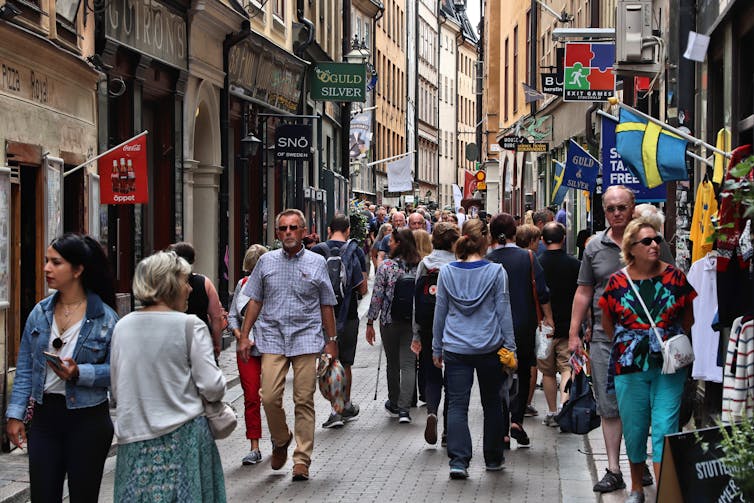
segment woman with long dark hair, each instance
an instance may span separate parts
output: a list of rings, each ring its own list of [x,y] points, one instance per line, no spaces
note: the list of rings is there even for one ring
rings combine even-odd
[[[389,241],[389,256],[377,270],[375,277],[372,298],[367,316],[366,341],[373,346],[376,337],[373,325],[375,320],[379,318],[381,335],[386,357],[386,369],[388,389],[388,399],[385,404],[385,408],[392,417],[398,417],[400,423],[411,423],[409,412],[414,393],[416,377],[416,358],[411,349],[413,333],[410,309],[408,319],[395,315],[402,308],[413,306],[398,305],[394,308],[393,304],[409,302],[413,303],[413,292],[410,300],[399,301],[395,297],[397,284],[402,281],[403,275],[416,275],[417,266],[421,259],[417,251],[413,232],[407,228],[391,233]]]
[[[110,418],[107,391],[110,384],[110,345],[112,332],[116,322],[114,285],[110,268],[102,247],[90,236],[67,233],[55,239],[47,249],[43,271],[48,285],[55,292],[37,304],[28,317],[22,337],[13,389],[6,413],[8,437],[16,446],[21,447],[27,442],[27,433],[23,421],[28,407],[34,411],[28,438],[29,469],[32,502],[61,501],[64,481],[67,475],[71,501],[97,502],[103,469],[113,436],[113,426]]]

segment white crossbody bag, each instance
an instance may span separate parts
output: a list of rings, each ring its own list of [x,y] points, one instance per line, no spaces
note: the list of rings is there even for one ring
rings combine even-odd
[[[670,338],[666,341],[663,341],[658,332],[657,327],[643,299],[625,267],[622,270],[643,308],[652,327],[652,331],[660,344],[663,358],[663,364],[661,372],[664,374],[673,374],[678,370],[691,364],[694,360],[694,352],[689,337],[682,333],[676,335]]]

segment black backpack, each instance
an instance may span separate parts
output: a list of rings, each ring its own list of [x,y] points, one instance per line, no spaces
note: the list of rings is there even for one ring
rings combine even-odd
[[[411,321],[413,314],[414,295],[416,279],[415,272],[404,270],[396,282],[391,307],[391,315],[393,320],[400,321]]]
[[[434,313],[436,301],[437,283],[439,272],[438,268],[426,270],[426,274],[417,279],[415,287],[414,299],[415,321],[424,329],[432,329],[434,318]]]
[[[341,306],[349,291],[349,272],[350,260],[357,246],[356,240],[350,240],[341,246],[337,247],[331,247],[324,243],[319,244],[312,250],[325,256],[328,275],[336,298],[335,314],[338,315]]]
[[[578,434],[586,434],[600,426],[601,420],[596,410],[596,401],[592,391],[591,378],[582,370],[571,377],[565,388],[569,393],[569,399],[563,406],[561,412],[557,415],[556,420],[562,432]]]

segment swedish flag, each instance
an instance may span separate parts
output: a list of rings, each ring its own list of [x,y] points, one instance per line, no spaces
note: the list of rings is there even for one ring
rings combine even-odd
[[[552,200],[551,205],[561,205],[568,191],[568,186],[563,185],[563,181],[565,173],[565,165],[557,161],[554,161],[555,166],[553,179]]]
[[[686,168],[685,153],[687,144],[686,140],[664,129],[660,125],[649,121],[621,107],[619,123],[616,128],[616,148],[624,163],[631,171],[646,187],[653,188],[666,182],[678,180],[687,180],[688,176]]]

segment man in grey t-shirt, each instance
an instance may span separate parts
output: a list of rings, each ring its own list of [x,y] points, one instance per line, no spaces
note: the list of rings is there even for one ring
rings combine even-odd
[[[603,493],[625,488],[619,464],[619,458],[622,435],[622,425],[615,394],[607,394],[608,365],[612,343],[605,334],[602,327],[602,310],[597,306],[611,275],[623,267],[620,256],[623,233],[633,217],[635,200],[633,192],[623,185],[609,186],[603,196],[602,202],[609,228],[591,238],[586,247],[578,276],[578,285],[573,303],[569,339],[569,349],[574,353],[581,345],[579,330],[591,306],[594,320],[591,334],[590,351],[593,387],[597,404],[597,411],[602,419],[602,428],[608,460],[608,470],[604,477],[594,487],[594,491]],[[667,243],[661,245],[661,260],[674,263]],[[643,478],[644,485],[652,485],[652,477],[647,468]]]

